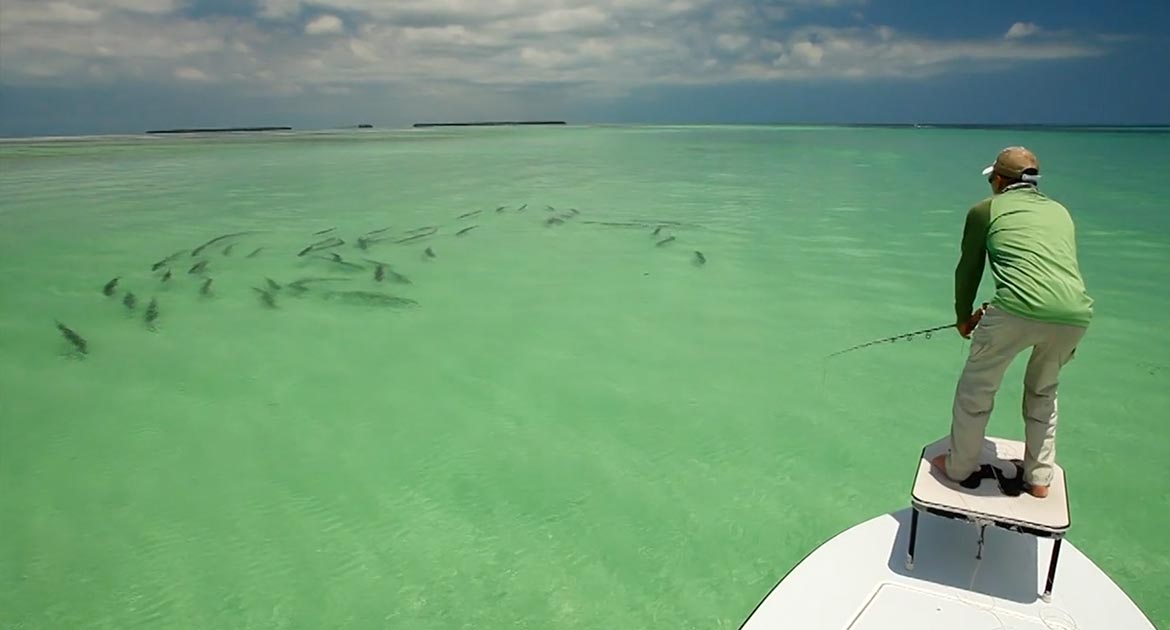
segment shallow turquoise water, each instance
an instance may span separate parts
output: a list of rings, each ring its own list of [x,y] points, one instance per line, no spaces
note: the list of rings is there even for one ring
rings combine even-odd
[[[1046,173],[1043,189],[1069,206],[1077,220],[1083,266],[1098,318],[1062,381],[1058,460],[1070,476],[1074,542],[1112,576],[1158,625],[1170,624],[1170,465],[1170,339],[1165,314],[1170,306],[1170,143],[1166,134],[746,127],[637,127],[299,134],[202,138],[137,137],[0,144],[0,628],[736,628],[779,577],[816,545],[853,523],[906,506],[915,457],[923,445],[947,433],[951,398],[967,345],[954,332],[825,358],[845,346],[949,322],[953,273],[964,212],[989,191],[979,171],[1003,145],[1023,143],[1037,151]],[[335,226],[344,261],[379,260],[412,282],[397,283],[297,252]],[[990,432],[1020,440],[1021,358],[1005,379]],[[296,295],[285,286],[267,309],[253,288],[313,276],[350,278]],[[357,235],[386,226],[394,239],[431,224],[439,231],[422,241],[354,246]],[[165,285],[150,264],[220,235],[261,230],[178,258]],[[326,291],[379,291],[414,300],[414,306],[372,304]],[[79,360],[53,325],[58,318],[88,340],[89,355]],[[160,304],[157,331],[149,332],[142,316],[151,297]],[[126,289],[139,296],[134,312],[120,303]],[[200,258],[210,261],[205,276],[187,272]],[[115,297],[100,290],[115,275],[121,277]],[[666,221],[666,228],[601,225]]]

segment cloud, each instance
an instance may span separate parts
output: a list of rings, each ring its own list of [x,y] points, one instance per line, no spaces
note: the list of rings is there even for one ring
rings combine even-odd
[[[41,1],[19,0],[5,0],[3,10],[0,14],[0,23],[10,27],[27,24],[88,23],[99,22],[103,17],[120,12],[126,12],[155,15],[172,13],[178,9],[179,5],[176,0],[51,0]]]
[[[318,17],[307,23],[304,29],[305,33],[311,35],[330,34],[334,34],[343,32],[344,28],[343,22],[337,16],[326,14]]]
[[[185,81],[205,81],[209,80],[208,75],[199,69],[187,66],[183,66],[175,69],[174,74],[175,78]]]
[[[1071,33],[1045,32],[1045,37],[1025,37],[1038,29],[1030,23],[1015,23],[1004,38],[939,39],[901,32],[883,25],[823,26],[808,23],[812,7],[839,12],[845,25],[863,0],[593,0],[312,0],[256,0],[254,15],[195,18],[176,0],[5,0],[0,20],[0,79],[7,83],[114,83],[121,79],[162,82],[216,81],[246,90],[285,94],[384,85],[419,93],[458,94],[470,89],[506,93],[538,88],[589,94],[617,94],[646,85],[696,85],[759,81],[919,78],[1023,62],[1040,62],[1104,54],[1107,43]]]
[[[806,65],[815,67],[819,65],[823,59],[825,54],[825,48],[809,41],[799,41],[791,45],[790,49],[793,54]],[[773,65],[784,65],[784,56],[782,54],[773,60]],[[848,40],[838,39],[836,45],[843,46],[847,48],[851,46]],[[778,50],[784,51],[784,45],[778,42]]]
[[[19,3],[12,7],[5,7],[0,16],[0,23],[8,26],[26,24],[56,24],[95,23],[101,20],[102,12],[95,9],[63,2],[46,2],[34,4]]]
[[[1015,22],[1005,34],[1005,39],[1013,39],[1026,37],[1035,33],[1040,30],[1036,24],[1028,22]]]
[[[721,33],[716,38],[716,44],[721,48],[730,52],[736,52],[743,49],[751,43],[752,39],[747,35],[735,33]]]

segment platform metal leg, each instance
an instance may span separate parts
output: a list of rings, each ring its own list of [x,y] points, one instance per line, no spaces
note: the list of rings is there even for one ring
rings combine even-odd
[[[906,561],[906,567],[909,571],[914,569],[914,559],[919,513],[917,509],[912,509],[912,516],[909,541],[908,546],[908,553]]]
[[[981,560],[985,543],[985,533],[988,523],[979,523],[979,536],[976,560]]]
[[[1062,538],[1056,538],[1054,542],[1047,575],[1045,589],[1041,599],[1047,603],[1051,602],[1051,594],[1053,587],[1062,540]]]

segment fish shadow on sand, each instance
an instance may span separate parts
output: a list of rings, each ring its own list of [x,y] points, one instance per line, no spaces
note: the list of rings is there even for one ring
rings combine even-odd
[[[397,309],[418,307],[419,303],[414,300],[383,292],[365,291],[330,291],[324,294],[325,300],[336,301],[354,305],[388,307]]]

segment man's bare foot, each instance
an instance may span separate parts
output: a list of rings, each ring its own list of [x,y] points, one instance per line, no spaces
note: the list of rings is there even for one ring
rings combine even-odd
[[[935,468],[942,472],[944,476],[947,476],[945,462],[946,464],[946,454],[945,453],[935,457],[930,460],[931,465]]]
[[[1039,486],[1027,484],[1025,486],[1026,491],[1034,497],[1042,499],[1048,496],[1049,490],[1049,486]]]

